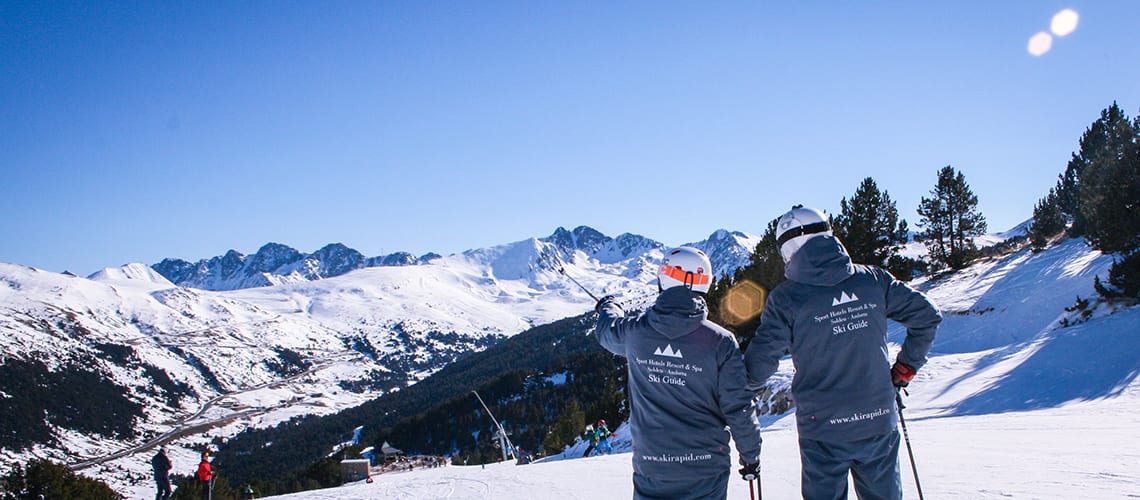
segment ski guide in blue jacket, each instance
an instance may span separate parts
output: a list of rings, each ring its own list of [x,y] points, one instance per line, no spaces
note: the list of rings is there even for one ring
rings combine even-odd
[[[707,305],[701,296],[684,287],[672,287],[661,292],[652,308],[636,318],[626,318],[623,310],[612,301],[605,302],[600,311],[596,331],[600,344],[612,353],[626,357],[628,361],[634,472],[646,477],[679,480],[699,480],[725,473],[731,469],[728,425],[740,456],[751,464],[759,461],[761,436],[751,392],[747,390],[743,359],[734,336],[726,330],[707,320]]]
[[[925,296],[878,267],[854,264],[840,241],[829,234],[809,239],[792,257],[785,270],[786,281],[775,287],[769,295],[755,336],[746,350],[745,356],[751,389],[758,391],[776,370],[780,359],[789,350],[796,368],[791,389],[796,406],[799,437],[826,442],[845,442],[883,435],[898,427],[887,339],[887,319],[897,321],[908,329],[898,360],[917,369],[923,367],[942,317],[934,304]]]

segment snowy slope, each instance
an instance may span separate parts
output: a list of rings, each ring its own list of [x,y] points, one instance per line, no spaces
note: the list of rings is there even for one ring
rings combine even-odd
[[[175,288],[142,265],[101,271],[91,280],[0,263],[0,343],[5,364],[15,360],[47,364],[48,370],[88,370],[119,387],[126,399],[142,405],[144,413],[134,426],[141,435],[128,441],[78,434],[57,426],[54,445],[42,443],[26,451],[0,450],[6,464],[33,456],[74,464],[142,445],[160,434],[206,426],[194,434],[204,440],[212,426],[233,423],[235,431],[247,425],[270,425],[296,414],[325,413],[366,400],[371,395],[341,390],[338,383],[387,369],[347,348],[339,333],[314,321],[283,317],[250,304],[218,294]],[[305,375],[304,387],[289,384],[292,379]],[[188,392],[179,397],[171,392],[177,386]],[[293,362],[293,354],[305,364]]]
[[[947,313],[930,359],[911,386],[905,414],[924,493],[929,498],[975,499],[1006,498],[1134,498],[1140,495],[1140,434],[1135,430],[1140,424],[1140,335],[1140,307],[1120,308],[1105,304],[1089,308],[1089,313],[1067,309],[1080,297],[1093,298],[1092,275],[1104,272],[1112,259],[1091,250],[1077,239],[1039,253],[1025,250],[976,264],[963,272],[937,281],[918,283]],[[630,498],[632,469],[626,441],[623,454],[566,460],[563,455],[532,465],[459,466],[377,476],[374,482],[279,497],[292,499],[379,498],[415,499],[438,498],[487,499],[540,498]],[[792,412],[764,421],[763,492],[769,498],[798,498],[800,467]],[[905,498],[918,498],[904,449],[902,461]],[[746,498],[748,484],[733,478],[728,498]],[[790,364],[782,363],[780,376],[790,376]],[[580,456],[580,446],[568,449],[565,455]],[[890,335],[896,342],[905,333],[896,328]]]
[[[1135,499],[1140,491],[1140,475],[1135,466],[1140,457],[1140,434],[1134,431],[1140,423],[1140,389],[1133,382],[1125,392],[1113,398],[1026,412],[995,413],[965,417],[933,418],[922,415],[922,399],[913,397],[906,411],[907,426],[925,497],[964,500],[1007,499]],[[449,467],[378,475],[371,484],[360,482],[341,487],[267,498],[321,500],[346,499],[552,499],[626,499],[632,497],[631,455],[626,452],[612,455],[516,466],[510,463]],[[763,498],[799,499],[799,458],[793,419],[789,416],[765,425],[761,485]],[[901,454],[904,499],[919,498],[905,449]],[[728,498],[750,498],[748,484],[735,476],[729,482]],[[1140,328],[1140,315],[1133,310],[1126,321],[1134,330]],[[946,372],[942,376],[964,375]]]

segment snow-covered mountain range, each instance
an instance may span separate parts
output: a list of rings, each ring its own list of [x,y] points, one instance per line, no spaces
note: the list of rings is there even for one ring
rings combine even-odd
[[[374,267],[422,265],[442,257],[432,252],[419,257],[406,252],[396,252],[384,256],[368,257],[340,243],[330,244],[308,255],[280,243],[267,243],[255,253],[247,256],[231,249],[226,254],[192,262],[176,258],[168,258],[150,267],[177,286],[219,291],[300,283],[339,276],[355,270]],[[659,242],[637,235],[626,233],[613,238],[586,226],[580,226],[571,231],[559,226],[551,236],[537,239],[561,259],[573,259],[576,251],[605,264],[614,264],[664,246]],[[743,232],[722,230],[715,231],[707,240],[690,244],[708,252],[718,275],[728,273],[745,263],[760,238]]]
[[[137,263],[105,269],[85,278],[0,262],[0,366],[8,376],[0,385],[0,398],[21,409],[0,434],[13,436],[4,442],[0,454],[8,464],[34,456],[85,466],[172,435],[189,435],[201,441],[231,435],[251,426],[270,426],[298,415],[331,413],[414,383],[463,355],[483,349],[531,327],[589,311],[594,302],[562,272],[596,294],[616,294],[631,301],[656,293],[654,277],[664,246],[651,239],[628,233],[612,238],[583,225],[573,230],[559,228],[551,235],[441,257],[365,259],[358,252],[336,244],[306,255],[283,245],[269,244],[248,258],[234,251],[193,264],[171,258],[153,266]],[[721,230],[695,245],[709,253],[719,274],[745,264],[758,237]],[[100,426],[86,422],[101,406],[118,408]],[[57,407],[41,400],[50,393],[80,403]],[[12,384],[25,379],[36,380],[42,391]],[[85,401],[85,394],[106,394],[107,401]]]
[[[430,253],[418,258],[409,253],[403,252],[368,258],[359,252],[339,243],[330,244],[310,254],[304,254],[288,246],[277,243],[267,243],[254,254],[247,256],[231,249],[223,255],[197,261],[193,263],[178,258],[168,258],[152,266],[155,271],[180,286],[216,291],[294,283],[339,276],[354,270],[369,267],[414,265],[429,262],[440,255]]]

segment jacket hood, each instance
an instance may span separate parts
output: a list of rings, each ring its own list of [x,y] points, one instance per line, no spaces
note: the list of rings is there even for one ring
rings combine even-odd
[[[831,235],[823,235],[809,239],[792,257],[785,268],[785,277],[796,282],[819,286],[830,286],[840,283],[853,275],[855,271],[851,258],[842,243],[835,237]]]
[[[708,311],[706,302],[702,296],[684,287],[678,286],[661,292],[652,308],[646,313],[649,323],[654,330],[669,338],[676,338],[686,335],[696,329],[707,316]]]

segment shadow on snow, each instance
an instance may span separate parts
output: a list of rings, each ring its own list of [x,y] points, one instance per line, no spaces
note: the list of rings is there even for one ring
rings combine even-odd
[[[1071,402],[1118,396],[1140,373],[1140,311],[1129,310],[1083,324],[1047,332],[1037,339],[986,357],[979,364],[979,370],[1011,359],[1024,349],[1031,351],[1025,359],[980,391],[953,406],[950,415],[975,415],[1056,407]]]

